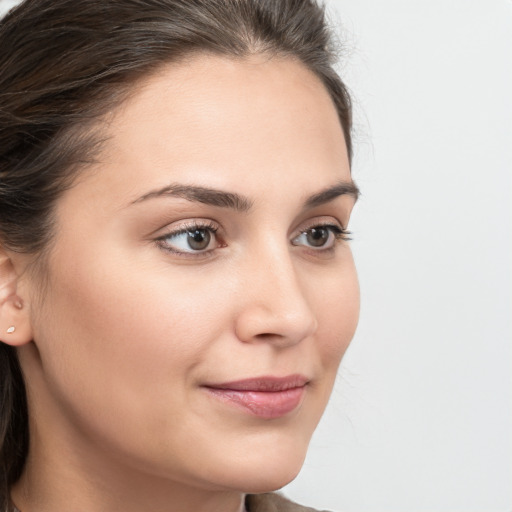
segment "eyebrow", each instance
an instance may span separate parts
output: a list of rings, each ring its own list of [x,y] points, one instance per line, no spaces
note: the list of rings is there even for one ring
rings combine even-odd
[[[356,184],[352,181],[341,181],[335,185],[327,188],[309,197],[305,202],[305,208],[313,208],[324,204],[333,200],[338,197],[346,195],[352,196],[356,202],[359,197],[360,191]]]
[[[184,199],[193,202],[198,202],[216,207],[227,208],[240,212],[248,212],[254,203],[250,199],[236,193],[200,186],[177,184],[172,184],[157,190],[151,191],[132,202],[133,205],[151,199],[161,197],[175,197]],[[356,201],[360,194],[358,187],[353,181],[341,181],[335,185],[327,188],[307,198],[304,203],[304,209],[317,207],[333,200],[338,197],[345,195],[352,196]]]
[[[172,184],[161,189],[150,192],[135,200],[132,204],[141,202],[150,199],[160,197],[175,197],[185,199],[192,202],[198,202],[213,206],[232,209],[241,212],[246,212],[252,207],[252,201],[236,193],[229,192],[205,187],[179,184]]]

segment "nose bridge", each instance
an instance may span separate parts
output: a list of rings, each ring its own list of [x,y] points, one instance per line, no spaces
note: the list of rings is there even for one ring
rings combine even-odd
[[[267,240],[266,244],[248,258],[246,264],[243,294],[243,306],[237,322],[237,331],[240,338],[244,341],[259,340],[263,339],[271,341],[282,346],[297,343],[309,336],[317,329],[316,318],[309,302],[306,291],[301,284],[296,266],[293,261],[289,245],[285,243],[271,242]]]

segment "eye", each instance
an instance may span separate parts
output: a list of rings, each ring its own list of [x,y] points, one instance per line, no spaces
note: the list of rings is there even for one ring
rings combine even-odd
[[[314,249],[324,250],[333,248],[338,240],[348,240],[348,231],[347,231],[339,226],[329,224],[331,225],[320,225],[311,227],[301,232],[297,237],[292,240],[292,245],[302,245],[310,247]]]
[[[221,245],[216,238],[217,227],[213,225],[198,225],[183,226],[174,231],[168,233],[162,236],[157,239],[158,244],[164,249],[177,254],[191,255],[208,253]]]

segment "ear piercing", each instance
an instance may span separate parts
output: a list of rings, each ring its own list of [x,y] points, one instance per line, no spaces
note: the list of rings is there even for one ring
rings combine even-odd
[[[19,298],[17,298],[14,303],[14,306],[18,309],[22,309],[23,307],[23,303],[21,299]],[[7,328],[6,332],[9,334],[11,334],[15,332],[16,328],[15,326],[11,326]]]

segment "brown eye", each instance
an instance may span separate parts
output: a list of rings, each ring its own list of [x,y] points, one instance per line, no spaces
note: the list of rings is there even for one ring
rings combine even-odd
[[[216,236],[217,226],[212,226],[193,225],[175,231],[162,236],[157,239],[159,246],[173,253],[180,254],[199,255],[208,253],[220,246]]]
[[[309,229],[305,232],[307,243],[313,247],[322,247],[327,244],[332,233],[327,227],[320,226],[322,227],[317,227]]]
[[[292,245],[309,247],[313,249],[324,250],[332,249],[338,239],[347,239],[345,234],[349,233],[339,226],[334,224],[332,225],[320,225],[312,227],[301,232],[297,237],[292,240]]]
[[[209,230],[201,228],[202,229],[196,229],[192,231],[187,231],[187,243],[190,249],[197,251],[203,250],[207,249],[210,243],[211,239],[211,234]]]

